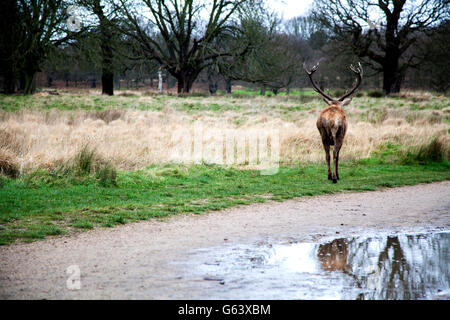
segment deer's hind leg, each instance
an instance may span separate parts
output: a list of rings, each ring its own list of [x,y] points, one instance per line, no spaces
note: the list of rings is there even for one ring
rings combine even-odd
[[[328,141],[323,141],[323,145],[325,152],[326,160],[328,168],[328,180],[332,180],[332,175],[331,166],[330,161],[331,163],[330,149],[330,145],[326,142]]]
[[[337,183],[337,180],[339,180],[339,171],[338,167],[339,161],[339,156],[340,150],[343,144],[343,139],[336,139],[336,142],[333,149],[333,167],[334,171],[333,178],[333,183]]]
[[[330,153],[330,145],[334,144],[332,138],[331,140],[329,134],[326,129],[322,126],[317,125],[321,138],[325,153],[325,158],[327,163],[328,171],[328,180],[332,180],[331,163],[330,165],[331,160]]]

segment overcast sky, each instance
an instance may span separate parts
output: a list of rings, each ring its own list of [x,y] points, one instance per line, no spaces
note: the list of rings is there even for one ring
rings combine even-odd
[[[285,19],[289,19],[298,16],[306,14],[313,0],[268,0],[268,3],[271,8],[277,11],[282,14]]]

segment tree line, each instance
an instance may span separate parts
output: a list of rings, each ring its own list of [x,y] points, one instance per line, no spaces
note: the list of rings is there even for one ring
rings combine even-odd
[[[308,86],[301,67],[304,61],[313,62],[325,60],[318,79],[319,86],[338,88],[349,87],[353,79],[347,69],[349,64],[361,61],[366,72],[365,87],[382,88],[385,94],[396,93],[402,88],[420,88],[446,92],[449,86],[450,63],[448,57],[450,39],[449,0],[344,0],[314,1],[309,13],[286,21],[263,0],[3,0],[0,4],[0,77],[2,91],[7,94],[18,92],[29,94],[36,90],[36,74],[45,70],[49,85],[56,79],[75,82],[90,80],[95,87],[97,78],[101,79],[102,93],[112,95],[122,79],[138,81],[156,77],[158,71],[163,70],[168,80],[176,84],[178,93],[189,93],[194,83],[200,79],[206,82],[211,93],[217,92],[218,81],[224,81],[226,92],[231,92],[231,82],[240,81],[252,84],[263,92],[270,89],[275,94],[284,89],[289,94],[290,88]]]

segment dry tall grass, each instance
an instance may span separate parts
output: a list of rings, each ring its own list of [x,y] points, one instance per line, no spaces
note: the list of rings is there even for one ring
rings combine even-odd
[[[192,113],[178,110],[169,104],[160,111],[145,111],[129,108],[98,111],[63,111],[55,109],[39,111],[28,109],[15,112],[3,112],[0,118],[0,167],[9,175],[38,168],[52,168],[73,158],[86,145],[96,150],[96,154],[119,169],[138,169],[152,164],[169,162],[171,149],[174,143],[171,135],[178,130],[190,132],[201,123],[204,129],[212,128],[216,130],[237,129],[241,130],[266,129],[278,129],[280,134],[280,161],[285,164],[324,161],[324,155],[320,137],[315,124],[318,115],[323,105],[320,101],[303,102],[311,108],[297,109],[291,112],[289,108],[298,105],[298,101],[291,101],[287,99],[271,100],[271,104],[278,104],[280,108],[260,108],[270,100],[262,97],[238,99],[242,109],[237,111]],[[363,108],[369,98],[354,98],[353,106],[346,109],[349,126],[348,131],[341,154],[341,160],[357,159],[368,157],[384,143],[389,142],[406,146],[419,146],[427,144],[434,137],[441,137],[449,145],[448,133],[449,125],[444,120],[448,109],[438,110],[410,110],[408,102],[402,107],[390,105],[385,99],[379,99],[377,105],[371,108]],[[230,103],[230,98],[219,97],[215,100],[208,99],[219,104]],[[205,143],[220,143],[221,137],[211,137]],[[142,96],[135,99],[153,99],[150,97]],[[189,102],[189,98],[184,98],[183,103]]]

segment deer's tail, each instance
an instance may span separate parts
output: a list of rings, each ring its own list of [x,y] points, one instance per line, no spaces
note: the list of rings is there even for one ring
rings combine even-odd
[[[338,127],[335,127],[331,129],[331,132],[333,141],[333,145],[336,145],[337,139],[337,133],[339,129]]]

